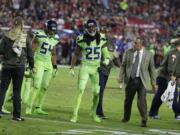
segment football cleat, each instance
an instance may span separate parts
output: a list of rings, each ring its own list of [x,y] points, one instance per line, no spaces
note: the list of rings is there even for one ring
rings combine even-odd
[[[34,110],[33,114],[44,115],[48,115],[48,113],[39,108],[38,108]]]
[[[78,115],[73,115],[73,116],[70,121],[71,122],[76,123],[78,119],[77,116]]]
[[[32,108],[31,107],[27,107],[25,111],[25,114],[31,115],[32,113]]]

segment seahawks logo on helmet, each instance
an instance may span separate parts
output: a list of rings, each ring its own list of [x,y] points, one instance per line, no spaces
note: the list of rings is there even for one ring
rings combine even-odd
[[[91,36],[95,36],[97,31],[98,31],[98,26],[96,21],[91,19],[89,19],[85,24],[85,32],[86,32]]]
[[[45,24],[45,29],[49,34],[53,34],[51,33],[55,34],[57,31],[57,24],[55,20],[48,20]]]

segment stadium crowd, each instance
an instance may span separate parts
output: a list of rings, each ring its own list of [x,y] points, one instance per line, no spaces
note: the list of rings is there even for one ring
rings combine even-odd
[[[1,0],[0,3],[0,32],[2,37],[2,32],[4,27],[11,27],[13,18],[16,14],[20,11],[23,16],[25,21],[25,25],[32,29],[38,29],[43,28],[45,21],[52,18],[56,19],[58,24],[58,30],[67,29],[73,30],[77,35],[83,31],[83,22],[89,18],[96,19],[100,26],[104,26],[108,28],[110,32],[111,37],[120,52],[123,53],[126,49],[131,47],[132,45],[131,41],[135,35],[141,35],[145,40],[146,45],[152,49],[154,46],[159,45],[159,46],[168,43],[169,39],[174,33],[178,28],[180,20],[179,14],[180,10],[178,7],[180,6],[180,2],[177,0],[162,0],[158,1],[154,0],[113,0]],[[63,42],[64,46],[60,48],[61,52],[60,54],[64,60],[59,60],[59,63],[68,64],[70,60],[71,54],[73,50],[73,42],[72,42],[75,38],[75,36],[63,36]],[[151,28],[147,26],[152,26]]]

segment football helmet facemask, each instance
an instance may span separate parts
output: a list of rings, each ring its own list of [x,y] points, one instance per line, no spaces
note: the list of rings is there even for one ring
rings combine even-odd
[[[87,33],[88,34],[91,36],[95,36],[97,31],[97,24],[95,20],[91,20],[91,19],[87,21],[85,25],[85,30]]]
[[[57,31],[57,24],[55,20],[48,20],[45,24],[45,29],[49,35],[55,35]]]

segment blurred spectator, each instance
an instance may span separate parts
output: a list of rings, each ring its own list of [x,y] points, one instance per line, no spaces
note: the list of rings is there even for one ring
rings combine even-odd
[[[171,47],[172,46],[168,43],[166,43],[163,47],[163,54],[165,55],[170,51]]]
[[[128,5],[127,0],[121,0],[120,5],[120,9],[124,11],[126,11],[128,9]]]
[[[161,67],[160,66],[160,65],[164,57],[162,46],[158,46],[155,50],[154,60],[155,64],[155,68]]]
[[[83,22],[89,19],[96,19],[101,26],[105,26],[110,29],[113,36],[119,37],[121,36],[126,39],[133,40],[134,36],[143,36],[145,38],[149,39],[147,44],[152,44],[156,45],[159,40],[168,38],[178,29],[180,21],[180,0],[158,0],[119,0],[121,1],[113,0],[50,0],[1,0],[0,3],[0,39],[3,30],[4,32],[4,27],[11,27],[13,18],[19,12],[24,16],[25,20],[25,25],[29,26],[33,29],[41,29],[44,25],[42,22],[53,18],[57,20],[58,26],[58,30],[66,29],[70,29],[74,31],[78,35],[83,33]],[[131,24],[129,24],[129,20],[133,17],[135,21]],[[131,45],[129,41],[125,49],[129,49]],[[142,23],[136,22],[138,19]]]

